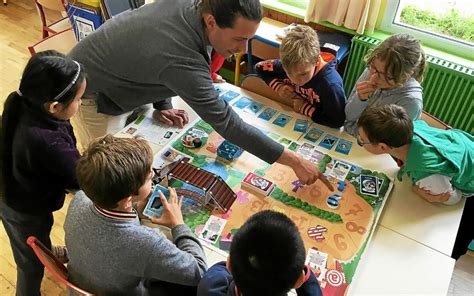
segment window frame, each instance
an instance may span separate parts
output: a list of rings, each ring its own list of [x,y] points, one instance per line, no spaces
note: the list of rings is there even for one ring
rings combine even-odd
[[[380,29],[383,31],[391,33],[408,33],[421,41],[425,45],[463,57],[470,59],[474,59],[474,46],[470,45],[468,42],[458,41],[437,33],[433,32],[424,31],[409,25],[396,24],[395,21],[401,0],[390,0],[392,1],[387,1],[385,11],[381,22]]]

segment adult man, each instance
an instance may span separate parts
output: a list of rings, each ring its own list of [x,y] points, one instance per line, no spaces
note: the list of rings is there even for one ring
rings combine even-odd
[[[122,14],[109,21],[78,44],[69,55],[84,64],[88,70],[90,83],[86,95],[94,98],[83,102],[82,110],[78,115],[80,124],[87,133],[85,140],[89,141],[93,138],[108,133],[113,133],[122,128],[126,117],[134,109],[145,104],[154,103],[156,116],[164,123],[182,126],[188,122],[187,114],[182,110],[173,109],[169,97],[178,95],[220,134],[230,141],[269,163],[278,162],[291,167],[303,184],[313,183],[319,178],[326,181],[314,165],[265,136],[256,128],[243,122],[228,104],[217,98],[217,93],[213,87],[210,72],[210,53],[213,47],[221,56],[228,57],[238,52],[245,51],[248,39],[254,36],[262,16],[262,9],[259,0],[199,0],[194,3],[190,0],[161,0],[130,12]]]

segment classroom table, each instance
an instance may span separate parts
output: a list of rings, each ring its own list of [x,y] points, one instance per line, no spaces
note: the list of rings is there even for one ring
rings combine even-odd
[[[462,213],[463,205],[451,206],[433,205],[424,201],[412,192],[409,182],[405,179],[402,183],[396,180],[391,194],[386,202],[373,236],[359,264],[356,276],[349,290],[349,295],[384,295],[415,294],[446,295],[449,285],[455,262],[450,256]],[[339,137],[349,140],[354,143],[349,155],[336,154],[332,151],[323,151],[339,158],[366,168],[383,172],[392,179],[396,179],[398,168],[392,158],[387,155],[374,155],[370,154],[356,144],[356,140],[342,130],[315,125],[320,129]],[[290,108],[233,85],[226,84],[225,88],[238,92],[268,106],[282,110],[286,113],[298,118],[302,116],[293,112]],[[204,243],[209,266],[215,263],[226,259],[227,254],[223,251]],[[260,121],[256,123],[251,114],[237,111],[243,120],[271,131],[277,128],[271,124],[265,124]],[[187,110],[190,117],[190,122],[199,117],[181,98],[173,97],[174,107]],[[164,145],[151,144],[155,153],[162,149]]]

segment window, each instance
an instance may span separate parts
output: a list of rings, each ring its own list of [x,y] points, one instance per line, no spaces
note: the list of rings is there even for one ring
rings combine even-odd
[[[472,59],[474,58],[474,5],[472,5],[472,0],[395,0],[388,1],[382,22],[381,29],[393,33],[409,33],[422,41],[426,45]]]

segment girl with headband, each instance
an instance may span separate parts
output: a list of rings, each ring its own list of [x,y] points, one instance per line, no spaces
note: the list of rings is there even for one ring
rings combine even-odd
[[[54,220],[52,212],[62,208],[67,189],[78,189],[75,170],[80,154],[76,146],[76,139],[69,120],[78,111],[86,85],[84,68],[77,62],[56,51],[51,50],[38,53],[29,60],[24,70],[18,90],[10,94],[5,102],[2,118],[1,160],[4,186],[1,203],[1,216],[7,234],[9,238],[17,268],[17,295],[39,295],[44,269],[32,250],[25,242],[31,234],[51,249],[50,234]],[[65,247],[52,247],[52,251],[66,261],[68,256]]]

